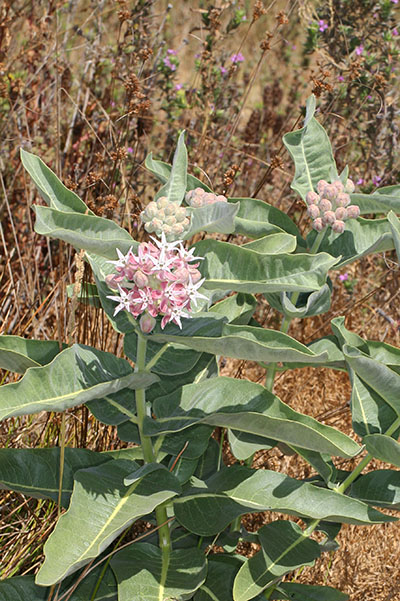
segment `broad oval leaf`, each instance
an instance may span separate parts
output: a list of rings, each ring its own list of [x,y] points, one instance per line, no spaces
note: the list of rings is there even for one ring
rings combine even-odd
[[[160,548],[148,543],[134,543],[116,554],[110,562],[118,582],[118,601],[168,601],[172,599],[180,600],[191,599],[193,594],[205,580],[207,569],[206,557],[202,551],[197,548],[178,549],[170,552],[168,565],[164,567]]]
[[[387,219],[367,219],[359,218],[357,219],[351,219],[346,222],[346,230],[341,234],[337,234],[330,228],[325,235],[319,248],[319,252],[325,252],[339,259],[333,268],[338,269],[360,258],[372,254],[392,250],[394,246],[390,225]],[[316,236],[316,232],[312,230],[307,237],[308,244],[311,246]]]
[[[392,211],[400,213],[400,192],[390,194],[389,188],[399,188],[396,186],[383,188],[371,194],[354,193],[350,195],[351,203],[359,206],[361,215],[370,214],[385,214]]]
[[[146,387],[157,381],[158,377],[154,374],[144,373],[135,373],[128,362],[113,355],[84,345],[76,344],[58,354],[52,362],[42,367],[29,368],[19,382],[4,385],[0,387],[0,419],[43,411],[62,411],[66,409],[126,388],[136,389]]]
[[[80,198],[72,191],[67,188],[54,173],[39,157],[21,148],[20,152],[22,164],[31,177],[48,206],[60,211],[94,215],[94,214]]]
[[[348,595],[340,591],[329,586],[309,585],[293,582],[285,582],[280,584],[272,594],[270,598],[272,600],[288,599],[292,601],[346,601],[350,598]]]
[[[180,486],[176,478],[165,469],[147,474],[129,486],[123,484],[124,478],[131,474],[135,464],[131,461],[119,459],[99,466],[78,471],[75,475],[75,482],[69,509],[60,518],[55,529],[45,544],[44,551],[46,558],[36,577],[36,583],[43,587],[55,584],[85,565],[92,559],[96,557],[126,528],[140,517],[152,512],[157,506],[180,492]],[[62,547],[63,553],[58,552]]]
[[[271,510],[305,518],[363,525],[395,521],[395,518],[383,514],[356,499],[352,499],[331,490],[321,488],[308,483],[298,481],[283,474],[267,470],[255,470],[242,466],[235,465],[218,472],[206,482],[192,478],[192,488],[186,489],[184,495],[174,500],[175,515],[180,524],[189,530],[201,536],[208,536],[222,531],[232,520],[245,513]]]
[[[220,322],[220,335],[207,336],[207,332],[201,336],[197,335],[185,336],[185,327],[178,334],[178,327],[169,326],[163,331],[154,333],[152,339],[162,342],[179,342],[188,347],[196,350],[217,355],[263,362],[267,363],[283,361],[290,362],[301,362],[307,365],[321,365],[328,360],[328,353],[322,350],[317,354],[288,335],[275,330],[269,330],[264,328],[251,326],[224,324]]]
[[[200,269],[206,280],[203,285],[205,289],[216,289],[251,293],[266,292],[296,291],[300,292],[305,291],[319,290],[326,280],[328,271],[340,260],[325,253],[312,254],[287,254],[267,255],[228,243],[209,239],[198,242],[195,246],[196,254],[205,258],[201,263]]]
[[[370,434],[363,437],[363,442],[366,446],[367,451],[374,457],[380,460],[391,464],[400,467],[400,443],[392,437],[381,434]]]
[[[352,485],[350,491],[350,496],[359,499],[366,503],[376,506],[395,509],[400,509],[400,472],[394,470],[375,470],[359,477]]]
[[[317,542],[308,538],[299,526],[293,522],[278,520],[266,525],[259,529],[258,534],[261,550],[246,561],[240,569],[234,581],[233,594],[234,601],[248,601],[260,594],[276,579],[302,565],[313,565],[321,552]]]
[[[217,233],[228,234],[233,233],[235,228],[234,223],[234,219],[239,209],[239,203],[234,204],[225,202],[217,202],[198,208],[192,208],[188,209],[190,216],[190,228],[184,236],[184,239],[189,239],[196,233],[204,231],[210,233]]]
[[[228,439],[232,454],[240,461],[246,460],[253,455],[256,451],[264,449],[268,450],[276,446],[277,442],[271,439],[256,435],[229,429],[228,432]]]
[[[311,106],[313,96],[309,98],[308,105],[308,115],[307,113],[304,127],[296,131],[287,133],[283,137],[283,141],[295,164],[295,174],[291,184],[291,188],[297,191],[304,200],[308,191],[315,190],[318,181],[322,179],[330,181],[333,175],[338,177],[335,163],[330,142],[327,133],[320,123],[312,116],[314,112]]]
[[[241,293],[237,293],[224,299],[210,307],[209,312],[221,315],[227,318],[228,322],[237,325],[247,325],[249,322],[257,306],[257,299],[252,295]]]
[[[234,579],[238,571],[245,561],[244,557],[240,555],[229,555],[225,553],[221,554],[209,555],[208,560],[208,564],[207,577],[203,585],[199,588],[194,597],[194,601],[232,601],[233,597],[232,591]],[[256,601],[265,601],[265,597],[262,595],[256,597]]]
[[[230,428],[273,439],[304,448],[333,455],[348,457],[355,456],[361,448],[349,437],[335,429],[320,423],[316,420],[293,410],[262,386],[245,380],[236,380],[225,377],[219,377],[183,387],[180,392],[157,400],[153,403],[153,410],[158,419],[145,418],[144,430],[147,435],[154,435],[178,431],[200,423]]]
[[[37,367],[51,362],[60,351],[60,346],[58,341],[41,340],[30,340],[19,336],[9,335],[0,335],[0,368],[14,372],[23,374],[29,367]],[[63,343],[62,348],[67,347]]]
[[[291,253],[295,251],[297,244],[296,236],[283,232],[279,233],[273,233],[244,244],[242,247],[248,249],[264,254],[276,254]]]
[[[72,212],[63,212],[53,208],[35,205],[34,208],[36,216],[35,229],[36,233],[65,241],[75,247],[111,259],[117,259],[116,248],[125,254],[131,247],[135,248],[137,244],[126,230],[122,228],[112,221],[101,217]]]
[[[306,243],[303,239],[296,225],[287,214],[273,206],[261,200],[250,198],[230,198],[228,202],[235,203],[240,202],[240,207],[235,220],[235,233],[242,234],[252,238],[261,238],[270,235],[284,232],[296,236],[297,242],[299,247],[306,248]]]

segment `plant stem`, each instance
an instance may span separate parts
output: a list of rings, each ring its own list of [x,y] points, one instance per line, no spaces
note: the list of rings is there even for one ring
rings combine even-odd
[[[275,376],[277,368],[276,364],[272,364],[270,368],[267,371],[265,384],[265,388],[273,393],[273,388]],[[327,230],[325,228],[323,231],[318,233],[310,249],[310,254],[316,254],[323,239]],[[281,332],[286,334],[288,332],[292,319],[286,316],[285,316],[282,322],[280,330]],[[301,292],[294,292],[291,297],[291,303],[295,306]]]
[[[144,460],[145,463],[151,463],[155,461],[154,451],[150,437],[145,435],[143,431],[143,425],[144,419],[147,414],[146,410],[145,389],[137,389],[135,394],[138,426]],[[159,544],[162,554],[162,558],[163,572],[168,569],[171,546],[170,533],[167,514],[165,505],[161,504],[155,510],[158,527]],[[146,359],[147,341],[146,337],[137,332],[138,337],[137,348],[137,359],[135,367],[135,372],[143,372],[146,368]]]

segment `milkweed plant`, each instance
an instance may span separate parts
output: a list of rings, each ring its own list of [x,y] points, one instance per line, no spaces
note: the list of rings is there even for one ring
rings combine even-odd
[[[0,449],[0,487],[60,504],[60,516],[44,547],[44,560],[35,576],[18,576],[0,582],[0,601],[97,601],[101,600],[130,601],[240,601],[272,599],[343,601],[349,596],[331,587],[304,584],[284,576],[338,548],[336,538],[343,524],[370,526],[396,520],[380,508],[397,509],[400,501],[400,472],[394,469],[363,470],[373,458],[400,467],[400,350],[384,342],[365,340],[346,328],[343,316],[331,320],[332,333],[305,346],[287,333],[292,319],[302,319],[329,311],[333,289],[329,273],[373,253],[400,249],[400,186],[382,187],[369,196],[356,191],[347,167],[338,173],[327,134],[315,117],[315,97],[308,99],[303,128],[286,134],[282,139],[296,166],[291,188],[303,198],[309,217],[309,231],[305,239],[290,217],[264,200],[218,196],[203,182],[187,172],[187,149],[181,132],[171,166],[148,155],[145,166],[163,186],[140,215],[148,237],[140,244],[115,222],[95,215],[74,192],[68,190],[38,157],[22,149],[21,161],[47,204],[35,206],[37,234],[60,239],[83,251],[96,279],[91,290],[116,331],[124,336],[124,358],[80,343],[60,349],[57,341],[35,341],[11,335],[0,336],[0,367],[21,374],[19,381],[0,386],[0,419],[45,411],[62,412],[83,403],[99,422],[117,427],[119,439],[130,444],[118,451],[96,452],[82,448]],[[275,372],[310,366],[349,372],[353,437],[294,410],[273,393]],[[273,470],[252,468],[253,454],[282,444],[311,464],[312,476],[303,481]],[[255,361],[266,369],[265,385],[219,375],[220,357]],[[267,329],[254,320],[258,294],[282,315],[280,331]],[[243,514],[270,511],[287,514],[288,519],[274,519],[255,532],[248,532],[240,522]],[[226,467],[220,444],[212,434],[217,427],[236,461]],[[237,545],[243,540],[256,544],[257,552],[249,558],[237,553]],[[124,537],[138,519],[148,524],[144,534]],[[337,468],[345,459],[354,459],[351,472]],[[202,233],[201,240],[189,245],[196,233]]]

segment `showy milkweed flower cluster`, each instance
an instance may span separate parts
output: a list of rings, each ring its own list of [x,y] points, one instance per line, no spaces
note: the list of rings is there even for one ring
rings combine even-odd
[[[317,184],[317,192],[313,191],[309,191],[306,196],[306,200],[308,207],[307,212],[313,221],[312,227],[320,233],[325,227],[330,226],[335,233],[343,233],[345,229],[345,220],[358,218],[360,214],[360,208],[356,205],[350,205],[350,193],[354,192],[354,183],[349,178],[344,185],[339,179],[330,184],[324,180],[319,180]]]
[[[111,289],[118,290],[119,295],[111,295],[106,297],[118,303],[114,312],[114,316],[122,310],[126,310],[136,319],[140,317],[139,325],[143,333],[150,333],[156,325],[156,316],[162,315],[161,326],[162,330],[168,322],[172,322],[178,325],[182,330],[181,318],[191,318],[192,303],[197,307],[197,299],[208,299],[198,291],[204,281],[197,267],[203,258],[193,256],[194,249],[186,250],[181,241],[168,243],[163,233],[160,241],[152,237],[154,244],[150,242],[144,242],[139,245],[137,255],[130,249],[126,255],[117,250],[118,261],[110,261],[115,267],[115,273],[106,276],[106,283]]]
[[[209,204],[213,204],[216,202],[227,202],[227,198],[224,196],[206,192],[203,188],[198,187],[186,193],[185,200],[187,204],[193,208],[200,208],[204,206]]]

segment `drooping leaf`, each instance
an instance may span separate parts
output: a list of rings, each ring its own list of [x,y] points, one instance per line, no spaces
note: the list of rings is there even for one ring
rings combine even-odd
[[[238,213],[235,219],[235,233],[245,235],[251,238],[262,238],[268,235],[287,232],[286,233],[296,236],[298,246],[306,249],[306,244],[301,235],[296,225],[287,214],[273,206],[261,200],[250,198],[232,198],[228,201],[234,203],[240,202],[240,207]]]
[[[376,458],[380,460],[394,465],[400,468],[400,443],[392,437],[381,434],[370,434],[363,437],[363,442],[366,446],[367,451]]]
[[[3,385],[0,389],[0,419],[43,411],[62,411],[66,409],[126,388],[132,389],[146,387],[156,381],[158,377],[154,374],[144,373],[135,373],[128,362],[113,355],[84,345],[75,344],[57,355],[52,362],[42,367],[33,367],[28,369],[19,382]]]
[[[185,195],[187,184],[187,151],[184,139],[185,132],[183,131],[179,136],[177,146],[174,154],[172,167],[167,181],[163,187],[157,192],[155,199],[162,197],[166,197],[169,202],[174,202],[178,204],[181,204]]]
[[[319,452],[348,457],[355,455],[361,450],[352,439],[333,428],[321,424],[316,420],[293,410],[260,385],[244,380],[236,380],[225,377],[219,377],[183,387],[181,392],[156,400],[153,404],[153,410],[158,419],[145,418],[144,430],[147,436],[179,431],[200,423],[229,428],[258,435]]]
[[[333,369],[342,370],[346,370],[346,364],[339,344],[335,336],[329,335],[322,338],[315,340],[307,345],[308,349],[317,355],[321,355],[323,353],[327,353],[327,360],[321,363],[321,367],[328,367]],[[306,363],[296,363],[284,362],[284,368],[295,369],[293,368],[305,367]]]
[[[91,215],[95,215],[80,198],[72,191],[65,187],[56,175],[45,164],[38,156],[28,152],[21,148],[20,152],[22,164],[31,177],[38,189],[42,197],[49,207],[56,209],[60,211]]]
[[[221,321],[219,325],[219,331],[207,336],[207,332],[200,331],[186,334],[186,326],[194,325],[194,320],[186,321],[182,330],[173,325],[169,325],[162,331],[155,331],[152,337],[155,341],[166,342],[178,342],[190,348],[212,354],[256,361],[261,361],[266,363],[283,361],[290,362],[300,362],[310,365],[322,365],[328,358],[328,354],[324,351],[317,355],[307,347],[286,334],[278,331],[252,326],[225,324]]]
[[[396,509],[400,509],[400,471],[382,469],[384,470],[375,470],[359,477],[352,485],[350,491],[351,497],[359,499],[366,503],[376,506]]]
[[[252,456],[256,451],[264,449],[269,450],[278,444],[274,440],[236,430],[228,430],[228,438],[232,453],[238,460],[245,460]]]
[[[170,554],[168,566],[163,566],[161,550],[157,547],[148,543],[135,543],[116,554],[111,561],[112,568],[118,581],[118,601],[164,601],[172,599],[182,600],[192,598],[193,594],[205,580],[207,570],[205,554],[197,548],[173,550]]]
[[[304,200],[308,191],[315,190],[317,182],[322,179],[331,181],[332,175],[336,178],[338,177],[335,163],[330,142],[327,134],[325,130],[313,116],[315,108],[314,104],[313,95],[308,99],[307,108],[307,112],[304,127],[296,131],[287,133],[283,137],[283,141],[295,164],[295,175],[291,184],[291,188],[298,192]]]
[[[128,232],[111,220],[96,216],[79,213],[62,211],[49,207],[34,205],[36,217],[35,228],[36,233],[65,241],[75,247],[111,259],[117,259],[116,248],[125,254],[132,247],[136,248],[137,244]]]
[[[352,421],[353,429],[358,435],[363,437],[366,435],[377,433],[383,433],[389,428],[398,415],[393,410],[374,389],[367,385],[358,375],[351,371],[350,377],[352,385],[351,401]]]
[[[46,587],[46,588],[35,585],[34,578],[33,576],[18,576],[20,577],[9,578],[4,580],[0,580],[0,601],[28,601],[48,601],[49,593],[50,589]]]
[[[199,208],[192,208],[188,209],[190,216],[190,228],[184,236],[184,239],[189,239],[196,233],[204,231],[210,233],[217,233],[228,234],[233,233],[235,228],[234,223],[234,219],[239,209],[239,203],[216,202]]]
[[[356,219],[351,219],[346,222],[346,230],[341,234],[336,234],[330,227],[319,248],[319,252],[329,253],[333,257],[342,258],[331,268],[338,269],[354,261],[371,254],[392,250],[394,246],[390,225],[387,219],[367,219],[360,218]],[[312,245],[316,235],[316,231],[312,230],[307,238],[308,245]]]
[[[271,600],[288,599],[292,601],[347,601],[349,596],[329,586],[309,585],[293,582],[284,582],[279,585],[278,589],[273,592],[270,598]]]
[[[183,345],[176,343],[163,343],[157,342],[150,337],[147,338],[147,348],[146,361],[148,362],[156,356],[160,351],[164,351],[152,368],[152,372],[162,375],[171,376],[183,374],[193,369],[201,356],[201,352],[192,351]],[[137,338],[136,334],[124,336],[124,351],[127,357],[136,363],[137,349]]]
[[[332,268],[340,260],[325,253],[313,254],[278,254],[266,255],[241,247],[232,244],[211,239],[207,239],[199,242],[195,245],[196,255],[205,258],[199,268],[206,279],[203,285],[205,289],[214,289],[253,293],[263,292],[300,291],[306,291],[319,290],[326,280],[328,270]]]
[[[95,467],[78,471],[74,476],[75,483],[68,511],[61,516],[53,532],[44,546],[45,560],[36,577],[36,583],[42,586],[55,584],[85,565],[92,559],[96,557],[126,528],[141,516],[152,512],[156,506],[179,493],[180,486],[176,478],[165,469],[147,474],[129,486],[123,484],[124,478],[128,476],[135,467],[134,462],[118,459]],[[58,552],[62,547],[63,553]]]
[[[298,481],[283,474],[267,470],[255,470],[242,466],[235,465],[218,472],[206,482],[193,478],[191,488],[186,489],[184,495],[174,500],[175,515],[180,524],[189,530],[201,536],[215,534],[223,530],[232,520],[245,513],[272,510],[304,518],[318,519],[333,522],[350,523],[364,525],[392,521],[396,519],[378,512],[359,500],[349,498],[334,491],[321,488],[309,483]]]
[[[278,520],[260,528],[258,534],[261,545],[261,551],[247,560],[240,569],[235,579],[233,589],[233,601],[248,601],[260,594],[276,579],[302,565],[312,565],[321,553],[318,543],[305,536],[301,528],[295,522]]]
[[[300,294],[299,298],[295,305],[291,302],[290,295],[286,292],[266,294],[264,295],[270,305],[287,317],[291,319],[296,318],[302,318],[314,316],[328,311],[331,303],[331,287],[326,283],[318,290],[311,293],[304,293]]]
[[[29,367],[37,367],[51,362],[60,351],[60,346],[57,341],[39,340],[30,340],[19,336],[9,335],[0,335],[0,368],[14,372],[23,374]],[[67,347],[63,344],[62,347]]]

